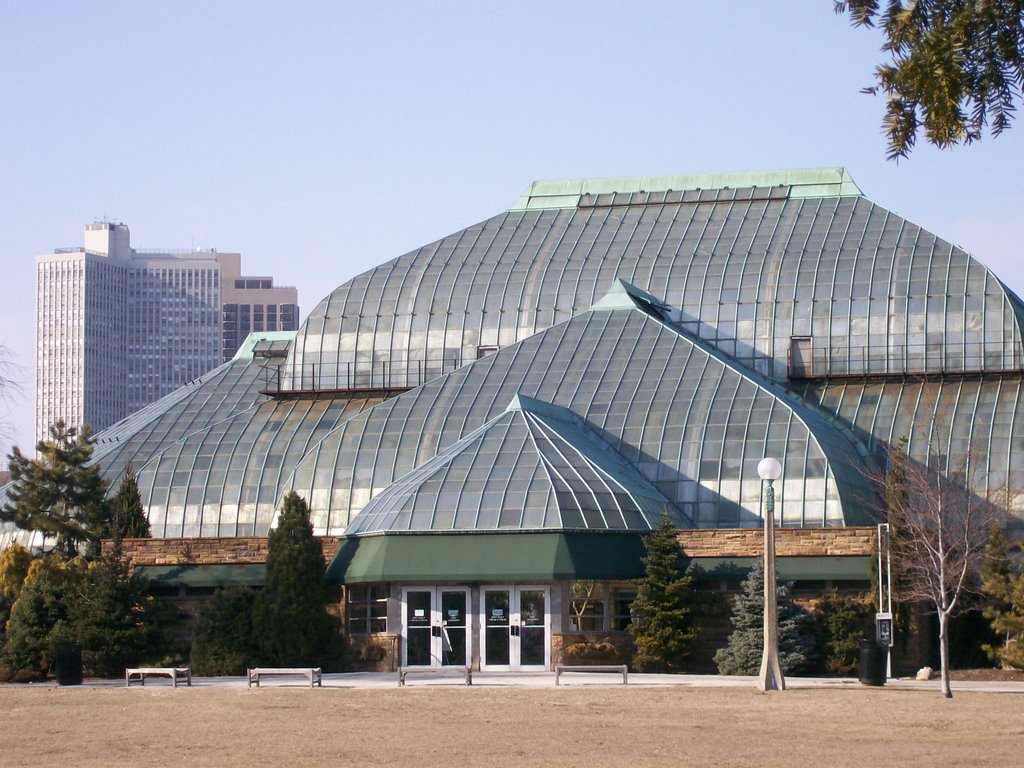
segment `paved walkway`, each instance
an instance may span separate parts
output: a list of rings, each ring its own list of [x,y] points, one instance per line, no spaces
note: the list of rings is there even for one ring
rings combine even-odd
[[[630,672],[629,687],[755,687],[756,678],[747,676],[638,674]],[[554,672],[506,673],[491,673],[473,672],[473,686],[500,687],[554,688]],[[354,672],[323,674],[323,688],[397,688],[397,673]],[[861,685],[856,678],[831,678],[787,677],[787,686],[791,689],[809,689],[818,688],[870,690],[874,687]],[[954,692],[979,692],[1024,694],[1024,682],[980,681],[954,681],[952,687]],[[588,673],[562,673],[561,687],[621,686],[621,676],[616,674]],[[422,674],[406,679],[407,688],[444,687],[466,688],[460,676]],[[912,691],[939,691],[939,680],[921,681],[907,679],[890,679],[885,688]],[[217,687],[246,687],[245,677],[193,677],[192,688]],[[309,687],[301,679],[284,677],[261,680],[261,687],[279,687],[298,688]],[[116,680],[86,680],[82,687],[124,687],[124,679]],[[147,681],[145,688],[170,687],[170,680],[155,678]],[[53,682],[29,684],[33,687],[52,687],[57,685]]]

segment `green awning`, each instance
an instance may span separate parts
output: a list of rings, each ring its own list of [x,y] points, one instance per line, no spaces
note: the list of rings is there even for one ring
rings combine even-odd
[[[777,577],[781,580],[789,581],[804,580],[870,580],[871,574],[872,556],[837,556],[831,557],[788,556],[776,558]],[[744,578],[759,557],[735,557],[733,558],[695,558],[689,563],[688,572],[693,574],[699,569],[703,577]]]
[[[544,581],[578,579],[632,579],[641,575],[642,536],[635,534],[584,533],[580,534],[547,533],[503,534],[399,534],[350,538],[340,547],[328,569],[326,578],[329,583],[476,581]]]
[[[355,537],[345,540],[327,570],[327,583],[422,582],[449,582],[552,581],[579,579],[629,580],[642,576],[643,536],[635,534],[580,533],[537,533],[497,534],[399,534]],[[778,578],[788,580],[866,580],[870,578],[871,556],[846,557],[778,557],[777,564]],[[726,578],[742,578],[758,558],[695,558],[688,563],[690,572],[699,567],[705,575]]]
[[[138,566],[134,572],[147,579],[154,586],[214,587],[233,586],[264,586],[266,581],[266,568],[264,564],[218,564],[208,565]]]

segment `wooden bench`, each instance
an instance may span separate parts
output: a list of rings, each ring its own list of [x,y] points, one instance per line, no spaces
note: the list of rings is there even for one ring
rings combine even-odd
[[[555,682],[556,686],[560,685],[560,677],[562,673],[567,672],[594,673],[621,673],[623,685],[628,684],[628,670],[627,665],[556,665],[555,672]]]
[[[398,667],[398,685],[403,687],[406,683],[406,675],[413,674],[449,675],[455,674],[464,676],[466,686],[472,685],[472,669],[468,666],[447,666],[438,668],[422,667]]]
[[[190,668],[186,667],[179,668],[175,667],[166,668],[150,667],[152,668],[126,668],[126,687],[129,687],[134,679],[138,680],[144,687],[146,677],[166,676],[170,678],[172,683],[172,687],[177,687],[179,679],[183,679],[188,686],[191,686],[191,672]]]
[[[317,686],[322,687],[322,675],[321,668],[307,668],[253,668],[247,670],[248,687],[252,687],[253,682],[260,688],[260,677],[283,676],[301,676],[309,679],[309,687]]]

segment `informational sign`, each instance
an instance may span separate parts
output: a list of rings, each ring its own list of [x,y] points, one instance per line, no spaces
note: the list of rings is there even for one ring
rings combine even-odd
[[[885,612],[880,612],[876,614],[876,641],[878,645],[892,648],[894,643],[893,622],[893,617],[891,613]]]

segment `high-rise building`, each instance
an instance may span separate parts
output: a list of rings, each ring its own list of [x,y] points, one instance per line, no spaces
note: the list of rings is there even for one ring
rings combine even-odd
[[[85,226],[84,247],[63,249],[37,257],[36,373],[35,432],[38,439],[45,436],[49,425],[59,418],[72,425],[87,423],[99,431],[194,379],[232,357],[250,330],[296,330],[299,312],[295,287],[275,287],[270,276],[242,276],[240,254],[205,250],[136,250],[131,247],[128,227],[119,223],[101,222]]]

